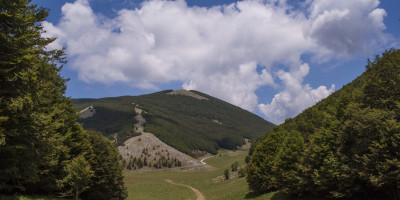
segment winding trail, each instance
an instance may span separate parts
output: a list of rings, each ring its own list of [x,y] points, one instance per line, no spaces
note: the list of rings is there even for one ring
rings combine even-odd
[[[209,156],[202,159],[201,160],[200,162],[204,165],[206,165],[208,164],[203,161],[205,160],[212,157],[217,156],[215,155],[211,155],[213,156]]]
[[[171,184],[175,185],[182,186],[186,187],[190,189],[194,192],[195,192],[196,196],[197,196],[197,200],[205,200],[205,198],[203,194],[198,190],[194,188],[191,186],[183,184],[178,183],[174,183],[173,181],[169,179],[165,179],[165,181]]]

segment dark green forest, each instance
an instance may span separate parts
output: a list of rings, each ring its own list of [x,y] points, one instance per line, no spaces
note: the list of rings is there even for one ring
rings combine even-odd
[[[145,111],[143,115],[146,120],[145,131],[153,133],[164,142],[185,153],[196,157],[196,151],[205,151],[216,155],[218,148],[234,149],[238,146],[244,144],[244,138],[254,139],[272,129],[274,125],[251,113],[240,108],[205,94],[195,91],[190,91],[208,99],[209,100],[201,100],[189,96],[179,95],[167,95],[173,90],[167,90],[151,94],[138,96],[127,96],[110,98],[94,99],[77,99],[72,101],[78,110],[93,105],[97,112],[93,117],[79,120],[85,129],[93,129],[102,132],[106,137],[113,132],[106,132],[111,129],[116,133],[121,134],[126,134],[127,130],[120,128],[125,127],[133,126],[134,120],[129,113],[134,113],[134,106],[137,106]],[[118,113],[121,118],[115,117],[108,117],[106,126],[104,116],[115,115],[112,113]],[[127,122],[118,129],[112,129],[115,125]]]
[[[287,119],[283,124],[276,127],[260,141],[253,151],[247,168],[248,172],[247,180],[251,189],[255,191],[264,192],[279,190],[290,194],[297,198],[320,197],[346,199],[350,198],[359,199],[400,199],[400,148],[400,50],[392,49],[375,58],[371,63],[369,59],[364,73],[353,81],[314,106],[307,109],[293,119]]]
[[[31,4],[29,0],[2,0],[0,4],[0,160],[0,194],[32,194],[79,197],[86,199],[125,199],[127,195],[123,182],[122,169],[117,150],[112,143],[98,133],[85,131],[77,121],[78,117],[70,99],[64,96],[66,88],[67,79],[61,77],[60,72],[67,59],[63,50],[49,50],[45,47],[56,39],[41,37],[43,30],[41,23],[48,15],[47,9]]]

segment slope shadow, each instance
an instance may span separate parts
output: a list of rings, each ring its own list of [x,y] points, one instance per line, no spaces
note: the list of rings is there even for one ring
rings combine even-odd
[[[257,192],[253,192],[255,191],[251,192],[250,192],[246,194],[245,199],[253,199],[261,195],[263,195],[263,193]]]
[[[270,200],[278,200],[287,199],[291,199],[289,195],[283,192],[270,192],[274,194],[271,194],[267,195],[270,196]],[[252,191],[254,192],[250,192],[246,194],[245,199],[253,199],[258,197],[262,195],[264,195],[267,193],[256,192]]]

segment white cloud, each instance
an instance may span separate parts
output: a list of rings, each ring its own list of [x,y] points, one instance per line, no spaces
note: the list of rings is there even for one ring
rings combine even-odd
[[[257,107],[258,101],[255,91],[264,86],[277,86],[274,82],[276,64],[281,64],[290,68],[288,72],[279,71],[278,76],[285,85],[285,90],[276,95],[271,104],[258,106],[269,119],[283,119],[294,115],[332,92],[333,88],[328,89],[323,85],[314,90],[308,85],[301,82],[308,73],[309,67],[302,64],[301,55],[311,52],[314,57],[329,58],[342,52],[346,54],[363,50],[374,35],[381,35],[384,28],[383,19],[385,11],[377,8],[378,0],[356,0],[352,1],[340,0],[340,4],[326,0],[308,1],[304,4],[308,11],[294,10],[283,1],[259,1],[255,0],[243,1],[228,5],[209,8],[197,7],[188,7],[184,0],[172,1],[151,0],[143,2],[140,8],[120,10],[116,18],[109,19],[93,12],[87,0],[78,0],[73,3],[66,3],[62,8],[63,17],[57,25],[44,23],[48,36],[55,36],[59,38],[51,48],[65,46],[70,60],[69,66],[78,72],[80,79],[89,83],[96,82],[110,84],[121,82],[137,87],[154,89],[160,84],[172,81],[181,81],[183,88],[200,90],[252,111]]]
[[[265,85],[274,85],[272,77],[264,68],[259,75],[256,71],[257,66],[255,62],[244,64],[239,66],[239,70],[238,71],[234,69],[224,74],[220,73],[212,74],[205,77],[201,75],[194,75],[192,80],[189,82],[184,84],[182,88],[189,90],[200,88],[204,88],[221,98],[241,107],[248,110],[252,110],[258,105],[257,97],[254,92],[258,87]]]
[[[317,44],[325,48],[325,51],[332,53],[344,55],[350,53],[352,54],[357,52],[364,51],[370,47],[371,40],[382,34],[382,32],[385,28],[383,21],[383,17],[387,14],[384,10],[376,7],[380,4],[378,0],[353,0],[355,1],[341,0],[334,1],[328,0],[320,0],[312,2],[309,8],[311,25],[308,34]]]
[[[326,97],[334,91],[335,87],[333,84],[329,90],[326,86],[321,86],[316,89],[312,89],[308,84],[303,85],[303,80],[305,76],[309,73],[309,64],[304,64],[297,68],[293,68],[293,71],[287,72],[280,70],[278,74],[279,79],[281,79],[285,86],[284,90],[275,95],[270,104],[259,104],[259,110],[264,114],[269,117],[271,121],[278,124],[284,121],[288,116],[292,117]]]

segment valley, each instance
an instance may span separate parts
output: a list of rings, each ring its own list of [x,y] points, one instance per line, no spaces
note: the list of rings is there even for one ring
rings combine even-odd
[[[198,158],[194,158],[186,154],[181,152],[157,138],[153,133],[147,132],[146,126],[148,122],[144,116],[150,117],[150,114],[143,110],[144,106],[133,102],[135,115],[133,122],[135,122],[132,128],[137,136],[135,136],[125,141],[118,149],[121,158],[125,167],[124,173],[125,177],[124,181],[128,191],[128,199],[145,200],[160,199],[161,196],[164,199],[195,199],[199,200],[210,199],[267,199],[276,198],[276,193],[270,193],[259,196],[249,191],[245,177],[239,177],[237,171],[231,172],[231,165],[237,161],[239,164],[239,168],[244,168],[245,164],[244,160],[247,155],[250,148],[249,139],[245,139],[246,143],[235,150],[219,149],[215,155],[206,152],[200,153]],[[166,94],[174,98],[183,96],[192,98],[198,101],[209,101],[206,98],[188,91],[179,90],[172,92]],[[87,120],[96,115],[91,113],[100,112],[95,110],[97,106],[91,105],[81,111]],[[226,169],[230,170],[229,180],[225,180],[224,173]],[[176,160],[181,164],[177,167],[177,162],[171,162]],[[142,163],[139,168],[138,163],[138,159]],[[212,122],[212,124],[219,125],[221,123]],[[162,166],[163,161],[168,161]],[[172,119],[176,116],[169,116]],[[146,165],[143,164],[145,159]],[[161,163],[161,166],[156,166]]]
[[[231,106],[204,94],[181,90],[168,91],[137,97],[127,97],[100,99],[82,99],[74,100],[75,106],[80,109],[83,116],[80,120],[84,127],[96,129],[116,142],[120,156],[123,161],[125,177],[124,181],[128,191],[128,199],[141,199],[145,200],[158,199],[195,199],[199,200],[208,199],[271,199],[276,193],[270,193],[259,196],[249,191],[245,177],[239,177],[238,171],[232,172],[231,165],[237,161],[239,169],[245,167],[245,158],[248,154],[250,147],[249,139],[255,137],[246,133],[261,135],[271,128],[270,123],[236,107]],[[200,147],[205,139],[222,140],[230,129],[233,139],[243,133],[247,139],[243,139],[243,145],[235,147],[230,150],[219,147],[217,151],[208,152]],[[189,155],[173,147],[181,140],[190,141],[191,137],[197,138],[194,144],[198,147],[188,151]],[[168,134],[160,134],[160,129],[172,134],[183,133],[171,143],[167,144],[165,138]],[[117,135],[129,131],[134,136],[122,142]],[[110,128],[116,123],[120,127],[131,127],[122,131]],[[225,179],[224,172],[226,168],[230,170],[229,180]],[[239,130],[250,129],[244,133]],[[112,134],[108,130],[113,130],[116,134]],[[247,128],[246,124],[255,125]],[[156,130],[157,136],[152,131]],[[221,144],[217,142],[213,145]],[[232,144],[236,144],[234,140]]]
[[[2,0],[0,10],[0,200],[189,200],[239,200],[243,199],[268,200],[362,200],[400,200],[400,29],[396,26],[399,3],[377,0],[335,1],[220,1],[206,2],[181,0],[109,1],[72,0],[68,1],[20,0]],[[358,64],[367,57],[366,65]]]
[[[203,161],[211,167],[188,171],[172,171],[168,170],[150,171],[125,171],[125,184],[128,189],[128,200],[154,200],[162,198],[165,199],[199,199],[195,192],[185,186],[189,186],[194,188],[203,194],[205,199],[209,200],[218,199],[224,199],[228,200],[237,199],[275,199],[283,195],[275,192],[260,195],[253,193],[249,190],[245,177],[232,176],[229,180],[219,179],[224,174],[224,169],[231,169],[231,164],[238,161],[241,168],[245,165],[244,159],[248,153],[248,149],[235,150],[237,151],[225,150],[219,150],[218,155],[208,158]],[[172,185],[165,180],[170,180],[179,185]]]

